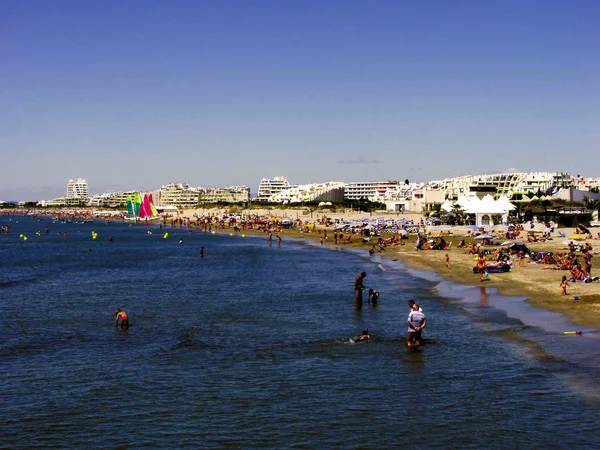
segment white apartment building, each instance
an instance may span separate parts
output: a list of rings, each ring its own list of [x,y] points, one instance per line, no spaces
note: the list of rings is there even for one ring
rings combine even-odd
[[[66,198],[69,199],[86,199],[89,197],[88,186],[86,179],[78,178],[76,182],[72,179],[68,180]]]
[[[345,187],[344,198],[347,200],[358,200],[362,198],[372,201],[381,201],[376,199],[378,199],[382,197],[389,188],[394,188],[405,183],[398,181],[377,181],[355,182],[346,183]]]
[[[239,202],[248,202],[250,197],[250,188],[247,186],[230,186],[232,187],[218,188],[205,188],[204,192],[199,193],[199,203],[207,203],[226,202],[230,203]]]
[[[344,198],[344,192],[345,182],[331,182],[310,184],[291,187],[283,190],[269,197],[268,202],[285,203],[294,203],[316,201],[328,201],[336,203],[342,202]]]
[[[89,199],[89,206],[104,207],[113,207],[126,206],[127,198],[129,197],[133,198],[134,195],[140,191],[124,191],[122,192],[117,192],[96,194]]]
[[[560,189],[571,187],[572,177],[566,173],[543,172],[529,172],[527,173],[508,173],[477,175],[470,175],[446,179],[439,181],[432,181],[428,183],[429,187],[435,189],[440,189],[446,191],[448,198],[456,199],[460,195],[468,195],[471,193],[478,192],[484,194],[490,193],[491,194],[504,195],[509,199],[515,194],[531,195],[540,191],[545,194],[551,194],[556,192]]]
[[[186,183],[170,183],[166,185],[163,185],[157,193],[158,195],[154,198],[156,206],[163,206],[167,205],[174,206],[181,208],[192,208],[197,206],[199,202],[199,197],[206,189],[199,187],[191,187]]]
[[[287,178],[282,176],[277,176],[273,178],[262,178],[259,184],[256,200],[259,201],[269,201],[269,198],[283,190],[293,187],[289,183]]]

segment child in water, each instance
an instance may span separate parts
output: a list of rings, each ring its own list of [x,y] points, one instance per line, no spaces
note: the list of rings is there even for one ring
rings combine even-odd
[[[561,295],[562,296],[567,295],[567,294],[566,290],[568,286],[570,286],[569,284],[566,276],[563,276],[562,279],[560,286],[562,290]]]
[[[373,290],[375,289],[369,289],[368,298],[368,304],[377,305],[380,295],[379,291]]]

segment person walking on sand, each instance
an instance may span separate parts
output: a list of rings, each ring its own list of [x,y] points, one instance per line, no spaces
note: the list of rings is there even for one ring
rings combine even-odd
[[[479,257],[477,263],[477,269],[480,280],[482,282],[484,281],[486,269],[486,264],[487,266],[485,255],[484,257],[483,252],[480,252]]]
[[[355,293],[355,302],[358,307],[362,306],[363,298],[363,291],[365,288],[363,281],[366,276],[367,276],[366,272],[363,272],[357,276],[354,283]]]
[[[445,259],[446,268],[450,269],[451,267],[451,260],[448,253],[447,254],[446,252]]]
[[[561,296],[563,296],[567,295],[567,291],[566,290],[568,286],[570,286],[569,284],[566,276],[563,276],[562,279],[560,286],[561,288]]]

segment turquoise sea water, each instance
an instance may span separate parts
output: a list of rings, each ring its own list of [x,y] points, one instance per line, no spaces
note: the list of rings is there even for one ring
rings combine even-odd
[[[568,359],[570,341],[537,325],[528,325],[467,288],[445,286],[437,280],[420,278],[387,258],[369,258],[365,252],[340,251],[284,237],[281,247],[262,238],[201,233],[188,234],[187,229],[115,223],[71,224],[53,223],[50,218],[2,217],[0,223],[12,227],[10,234],[0,234],[0,329],[0,448],[398,448],[404,445],[420,448],[541,448],[545,447],[600,448],[599,372],[594,361]],[[426,337],[434,342],[414,351],[404,346],[409,298],[421,304],[428,318]],[[364,269],[368,275],[364,283],[381,291],[380,306],[355,309],[353,302],[353,278]],[[124,332],[112,326],[116,306],[128,311],[132,326]],[[353,344],[347,340],[368,326],[375,339],[369,343]],[[201,246],[205,246],[205,258],[198,257]]]

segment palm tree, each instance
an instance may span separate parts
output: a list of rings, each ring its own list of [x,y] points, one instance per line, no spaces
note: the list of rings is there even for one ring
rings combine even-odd
[[[523,222],[522,221],[522,216],[526,209],[523,203],[524,202],[515,202],[514,204],[515,206],[514,213],[517,219],[517,223]]]

